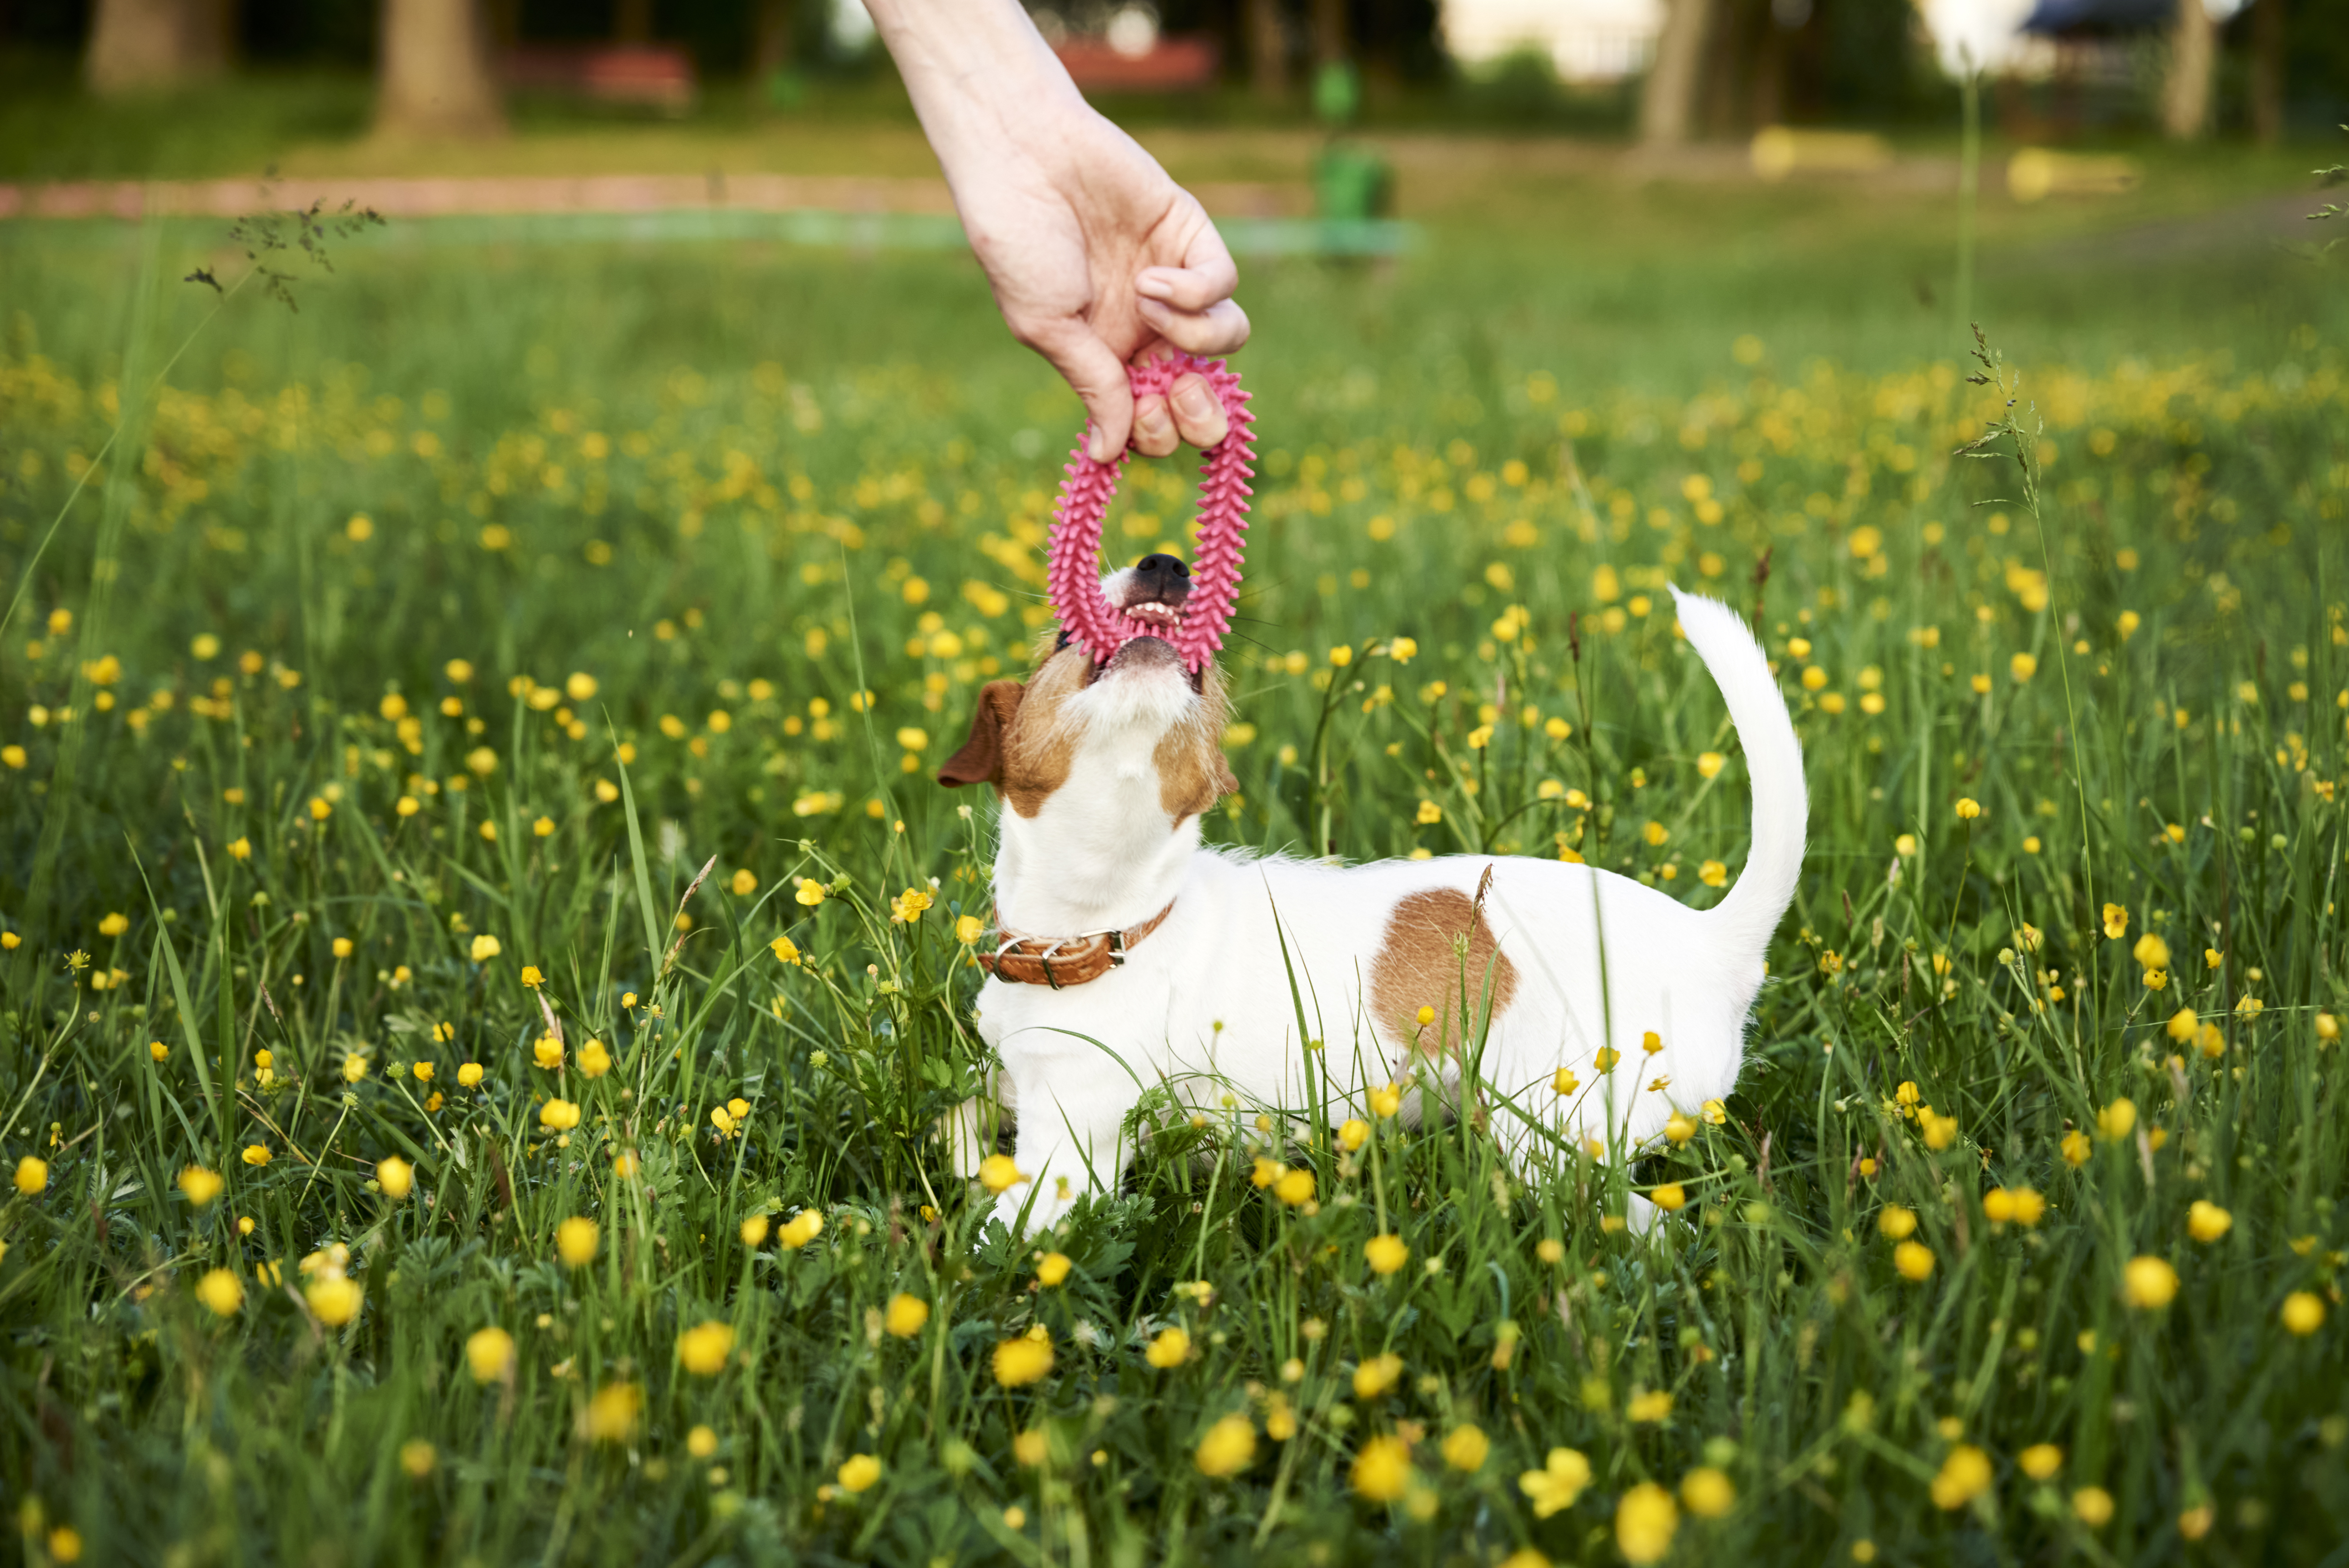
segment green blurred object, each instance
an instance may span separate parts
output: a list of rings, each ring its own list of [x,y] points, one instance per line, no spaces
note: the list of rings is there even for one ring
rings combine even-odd
[[[803,71],[787,67],[773,71],[767,77],[764,86],[766,98],[770,107],[787,109],[799,108],[806,99],[808,82]]]
[[[1392,208],[1393,169],[1381,154],[1365,145],[1342,139],[1333,139],[1316,159],[1313,174],[1317,215],[1325,220],[1361,221],[1388,215]]]
[[[1350,126],[1359,112],[1361,97],[1360,77],[1350,61],[1337,60],[1322,64],[1316,76],[1313,92],[1313,103],[1316,115],[1323,123],[1335,127]]]

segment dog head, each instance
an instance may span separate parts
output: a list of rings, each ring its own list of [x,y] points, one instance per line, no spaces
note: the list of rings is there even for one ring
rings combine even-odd
[[[1092,820],[1123,823],[1129,831],[1163,816],[1169,832],[1197,817],[1236,785],[1220,749],[1227,708],[1220,675],[1211,661],[1196,673],[1187,671],[1169,638],[1179,629],[1192,586],[1188,568],[1173,555],[1154,554],[1102,580],[1109,605],[1152,631],[1131,637],[1100,664],[1064,634],[1038,649],[1039,665],[1029,681],[996,680],[983,687],[968,741],[938,773],[944,785],[992,784],[1018,818],[1034,820],[1057,801]]]

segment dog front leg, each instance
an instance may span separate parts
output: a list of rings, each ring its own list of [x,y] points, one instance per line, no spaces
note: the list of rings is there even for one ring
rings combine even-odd
[[[1018,1112],[1014,1162],[1026,1180],[1009,1188],[997,1201],[996,1214],[1016,1233],[1019,1229],[1022,1209],[1030,1233],[1055,1225],[1087,1191],[1108,1191],[1115,1186],[1132,1152],[1123,1143],[1123,1125],[1138,1099],[1133,1084],[1123,1073],[1109,1078],[1090,1060],[1081,1064],[1062,1061],[1050,1075],[1011,1075]]]

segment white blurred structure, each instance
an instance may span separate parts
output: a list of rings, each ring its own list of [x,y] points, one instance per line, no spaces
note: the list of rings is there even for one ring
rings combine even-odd
[[[2044,44],[2023,34],[2020,27],[2034,8],[2034,0],[1920,0],[1919,9],[1935,42],[1937,57],[1943,70],[1954,77],[1962,77],[1970,68],[1988,77],[2036,67],[2046,51]]]
[[[1614,82],[1643,71],[1651,60],[1665,14],[1662,0],[1443,0],[1442,25],[1446,47],[1454,58],[1472,67],[1494,63],[1512,54],[1532,51],[1547,56],[1558,76],[1568,82]]]

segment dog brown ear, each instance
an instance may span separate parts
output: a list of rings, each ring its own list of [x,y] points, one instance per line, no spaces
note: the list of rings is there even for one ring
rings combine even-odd
[[[1000,785],[1002,780],[1003,738],[1025,695],[1025,686],[1017,680],[1000,679],[989,682],[981,689],[967,741],[962,748],[939,769],[938,782],[950,787],[984,782]]]

